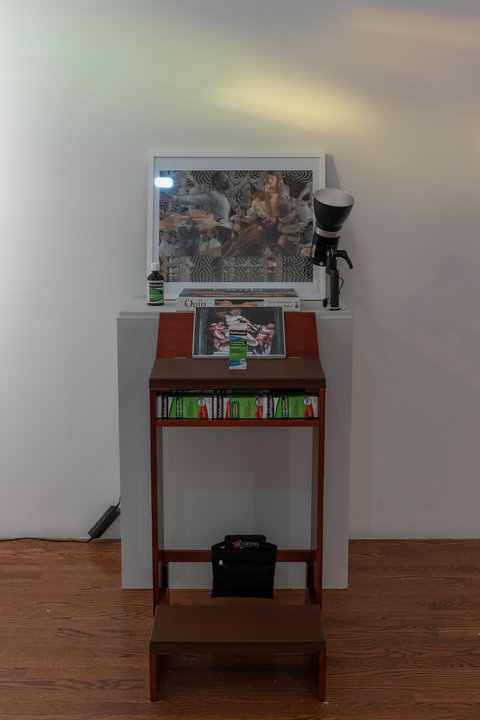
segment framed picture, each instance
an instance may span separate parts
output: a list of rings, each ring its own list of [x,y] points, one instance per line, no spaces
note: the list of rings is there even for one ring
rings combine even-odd
[[[313,232],[313,192],[325,184],[325,154],[316,156],[258,157],[195,156],[184,157],[159,154],[153,156],[149,170],[149,206],[147,271],[151,262],[159,262],[165,282],[165,298],[175,298],[181,289],[209,287],[248,288],[282,287],[295,289],[302,299],[320,299],[324,297],[325,271],[309,262],[309,253]]]
[[[283,308],[247,307],[242,306],[229,308],[211,307],[195,308],[194,331],[192,357],[201,358],[226,357],[229,353],[229,326],[240,323],[247,323],[247,356],[258,358],[285,358],[285,342]]]

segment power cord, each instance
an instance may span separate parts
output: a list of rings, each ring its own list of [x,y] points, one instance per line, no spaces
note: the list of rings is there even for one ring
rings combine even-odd
[[[12,538],[0,538],[0,542],[11,542],[25,540],[29,540],[49,542],[77,543],[86,544],[90,543],[94,538],[89,538],[88,540],[72,539],[46,538],[34,537],[16,537]]]
[[[0,538],[0,542],[10,542],[24,540],[30,540],[48,542],[61,542],[87,544],[95,539],[99,539],[107,529],[120,514],[120,509],[121,497],[116,505],[109,508],[89,531],[90,538],[86,540],[76,539],[47,538],[35,537],[26,537]]]

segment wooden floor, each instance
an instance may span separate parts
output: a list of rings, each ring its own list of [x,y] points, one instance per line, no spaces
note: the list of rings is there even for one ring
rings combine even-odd
[[[245,720],[249,718],[312,720],[316,718],[368,720],[480,720],[480,541],[351,541],[349,591],[325,591],[324,608],[327,639],[327,704],[317,703],[314,674],[309,659],[296,657],[247,659],[179,656],[169,660],[161,679],[159,702],[151,704],[148,699],[148,643],[151,625],[151,592],[121,589],[120,542],[98,541],[88,544],[19,541],[0,543],[0,720],[124,720],[136,718]],[[204,592],[176,594],[176,602],[208,602]],[[276,593],[280,601],[299,602],[300,593]]]

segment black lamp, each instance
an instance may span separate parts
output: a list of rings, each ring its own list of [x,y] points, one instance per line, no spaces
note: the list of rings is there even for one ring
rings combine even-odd
[[[309,259],[313,264],[325,267],[330,279],[330,310],[339,310],[340,280],[337,264],[337,257],[343,258],[351,269],[354,268],[346,251],[337,249],[342,226],[348,216],[355,201],[350,194],[337,188],[326,188],[315,191],[314,196],[314,209],[316,222]],[[324,306],[328,305],[328,300],[324,299]]]

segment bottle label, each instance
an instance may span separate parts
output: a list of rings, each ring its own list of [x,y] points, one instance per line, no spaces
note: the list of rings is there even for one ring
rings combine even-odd
[[[147,302],[150,304],[162,304],[164,300],[164,285],[163,281],[151,281],[148,283],[147,296]]]

